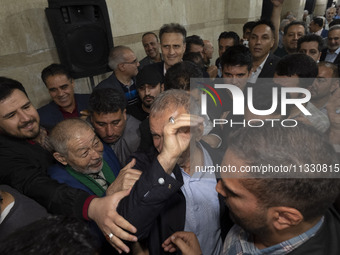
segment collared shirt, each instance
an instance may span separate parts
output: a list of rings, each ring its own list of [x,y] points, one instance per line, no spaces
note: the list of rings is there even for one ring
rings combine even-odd
[[[110,186],[110,184],[106,179],[104,175],[102,170],[101,169],[98,173],[94,173],[88,174],[89,177],[93,179],[105,190],[107,190],[109,184]]]
[[[249,83],[256,83],[256,81],[258,77],[262,70],[265,63],[266,62],[269,55],[269,52],[267,56],[264,60],[257,68],[254,72],[252,72],[248,80]]]
[[[186,203],[186,214],[184,231],[190,231],[196,234],[202,250],[202,254],[219,255],[222,247],[220,223],[220,209],[218,197],[218,194],[215,189],[217,182],[215,174],[209,171],[196,172],[191,176],[181,169],[184,183],[181,189],[185,197]],[[212,160],[207,151],[200,145],[202,149],[204,157],[204,166],[212,166],[213,164]]]
[[[307,241],[315,235],[322,225],[324,221],[324,215],[317,224],[307,231],[301,234],[286,241],[280,243],[260,250],[254,244],[252,235],[248,233],[239,226],[235,224],[231,229],[228,234],[224,243],[223,250],[221,255],[283,255],[288,254],[301,245]]]
[[[5,207],[2,213],[0,213],[0,225],[2,222],[6,217],[9,213],[13,207],[15,203],[15,201],[12,202]]]
[[[340,52],[340,46],[334,53],[330,53],[328,49],[327,52],[327,54],[325,58],[325,61],[333,63],[337,57]]]
[[[323,28],[322,28],[318,31],[313,33],[313,34],[321,36],[321,35]]]
[[[75,101],[75,107],[73,111],[71,113],[63,110],[61,107],[59,107],[60,111],[62,114],[64,119],[76,118],[80,116],[78,113],[77,104]]]

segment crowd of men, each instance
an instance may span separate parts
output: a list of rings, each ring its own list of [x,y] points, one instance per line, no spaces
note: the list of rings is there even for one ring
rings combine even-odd
[[[248,22],[244,25],[242,38],[234,31],[223,31],[218,38],[218,59],[212,63],[214,48],[210,41],[197,35],[188,36],[185,27],[178,23],[164,24],[158,33],[146,32],[141,39],[147,57],[140,61],[128,46],[116,46],[109,52],[108,61],[112,74],[96,86],[90,95],[74,93],[75,81],[63,65],[54,63],[42,70],[41,77],[52,99],[50,103],[38,109],[32,105],[23,85],[14,79],[0,76],[0,254],[47,254],[54,250],[77,252],[62,247],[76,246],[85,254],[112,254],[124,252],[134,254],[211,254],[215,255],[260,254],[340,254],[340,94],[339,83],[340,25],[336,24],[335,9],[327,9],[325,17],[313,17],[307,27],[307,16],[300,22],[290,16],[280,22],[283,0],[273,0],[272,19]],[[212,85],[216,81],[233,85],[235,89],[217,89],[221,102],[220,108],[208,97],[206,114],[201,113],[201,101],[207,90],[190,81],[194,77]],[[240,169],[262,166],[291,167],[299,173],[278,177],[273,175],[261,176]],[[240,106],[234,91],[245,95],[243,115],[236,112]],[[230,167],[236,171],[223,172],[213,171],[212,166]],[[295,122],[294,126],[275,125],[273,120]],[[216,119],[220,123],[248,123],[248,125],[216,125]],[[47,253],[38,250],[42,241]],[[64,238],[52,238],[67,233]],[[42,230],[47,235],[40,237]]]

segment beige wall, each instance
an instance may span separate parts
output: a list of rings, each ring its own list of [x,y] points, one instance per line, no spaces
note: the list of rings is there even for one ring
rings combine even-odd
[[[326,8],[327,4],[328,1],[326,0],[316,0],[316,2],[314,12],[314,16],[323,16],[325,13]]]
[[[157,31],[163,23],[177,22],[183,24],[187,29],[189,35],[196,34],[213,42],[215,49],[214,59],[217,58],[217,39],[220,32],[234,30],[242,37],[242,26],[247,20],[257,20],[261,16],[262,0],[169,0],[111,0],[107,2],[113,36],[115,45],[123,44],[132,48],[140,60],[145,54],[140,41],[143,33],[147,31]],[[44,10],[47,6],[47,0],[31,0],[27,1],[17,0],[1,0],[0,17],[0,76],[5,76],[16,79],[23,83],[34,105],[39,107],[46,103],[50,100],[48,93],[40,78],[40,73],[43,68],[51,63],[59,61],[54,42],[46,20]],[[76,92],[89,93],[91,89],[87,78],[76,79]],[[111,73],[94,77],[96,84]]]
[[[306,0],[285,0],[284,3],[282,11],[282,15],[285,15],[288,11],[292,11],[295,16],[296,16],[297,20],[301,20],[303,15],[304,8],[305,6]]]

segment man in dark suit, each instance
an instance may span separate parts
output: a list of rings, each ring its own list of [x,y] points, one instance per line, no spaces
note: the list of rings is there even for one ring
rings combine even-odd
[[[249,48],[253,59],[253,63],[252,72],[248,82],[255,83],[258,78],[273,78],[275,70],[275,67],[280,58],[271,53],[271,50],[274,45],[275,29],[273,25],[270,21],[261,20],[256,22],[252,29],[249,41]]]
[[[54,127],[58,123],[64,119],[80,117],[80,111],[88,109],[89,94],[74,94],[74,80],[67,69],[63,65],[59,64],[51,64],[42,71],[41,77],[46,86],[51,97],[53,101],[42,107],[38,109],[39,117],[40,115],[40,124],[48,130]]]
[[[324,29],[324,21],[322,17],[314,17],[310,24],[309,25],[309,29],[312,34],[315,34],[321,36],[323,38],[327,38],[328,34],[328,30]]]
[[[340,58],[339,54],[340,50],[340,25],[334,25],[329,29],[328,38],[328,48],[322,51],[321,58],[320,56],[320,61],[325,61],[330,62],[337,65],[339,67]]]

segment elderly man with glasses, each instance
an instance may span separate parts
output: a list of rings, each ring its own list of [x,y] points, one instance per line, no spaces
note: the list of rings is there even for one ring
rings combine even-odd
[[[113,71],[112,75],[98,84],[95,89],[106,88],[114,88],[122,91],[125,95],[129,105],[136,103],[138,99],[138,94],[135,85],[135,77],[138,72],[139,62],[134,53],[129,47],[123,46],[116,46],[110,51],[109,58],[109,66]]]

